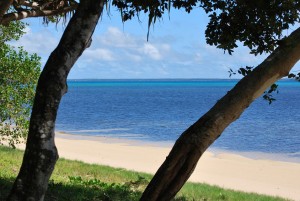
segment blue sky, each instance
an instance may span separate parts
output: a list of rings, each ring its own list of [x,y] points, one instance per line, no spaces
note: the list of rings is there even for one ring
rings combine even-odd
[[[189,14],[182,11],[171,10],[170,19],[166,14],[163,20],[157,21],[153,28],[151,27],[149,40],[147,43],[147,16],[140,16],[141,23],[136,18],[122,25],[119,13],[112,6],[109,17],[105,12],[94,33],[92,45],[83,54],[70,72],[69,79],[125,79],[132,78],[136,79],[155,78],[229,78],[228,68],[237,69],[244,66],[255,66],[262,62],[267,55],[262,55],[256,57],[250,54],[248,49],[244,47],[240,47],[236,49],[232,56],[215,47],[207,45],[205,42],[204,32],[208,19],[205,13],[200,9],[195,9]],[[28,51],[38,53],[42,58],[43,66],[52,51],[58,43],[63,30],[61,23],[55,29],[55,25],[44,26],[41,19],[26,20],[30,25],[22,39],[14,44],[23,46]],[[300,70],[300,66],[298,63],[293,70]]]

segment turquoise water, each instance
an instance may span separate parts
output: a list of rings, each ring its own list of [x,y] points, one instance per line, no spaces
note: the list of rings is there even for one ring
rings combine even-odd
[[[76,135],[80,134],[130,139],[161,142],[174,142],[183,131],[197,120],[206,112],[228,91],[236,84],[238,80],[191,79],[190,80],[68,80],[69,91],[64,97],[59,110],[56,129]],[[275,95],[276,101],[270,105],[261,98],[254,102],[243,114],[239,119],[230,125],[212,147],[233,151],[256,152],[286,154],[293,157],[300,157],[300,139],[299,132],[300,108],[299,104],[300,96],[300,82],[283,80],[279,82],[279,93]]]

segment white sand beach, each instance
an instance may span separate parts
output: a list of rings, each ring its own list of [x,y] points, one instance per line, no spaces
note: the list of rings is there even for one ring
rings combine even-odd
[[[300,201],[300,163],[287,162],[262,159],[252,159],[237,154],[227,153],[216,153],[206,152],[200,160],[196,168],[189,181],[196,182],[204,182],[210,184],[217,185],[221,187],[249,192],[253,192],[270,195],[276,195],[298,201]],[[90,163],[102,164],[132,170],[150,173],[154,173],[165,159],[171,148],[171,146],[149,143],[100,137],[77,136],[58,133],[56,135],[56,142],[60,157],[70,159],[75,159]]]

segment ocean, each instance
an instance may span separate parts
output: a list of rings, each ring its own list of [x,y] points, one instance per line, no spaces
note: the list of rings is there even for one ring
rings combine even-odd
[[[56,124],[56,130],[76,135],[82,135],[101,136],[125,139],[158,142],[165,142],[174,143],[181,133],[204,114],[223,96],[236,84],[238,80],[230,79],[195,79],[173,80],[68,80],[68,92],[63,98],[58,113]],[[289,80],[278,81],[280,92],[273,95],[277,99],[271,105],[261,97],[254,101],[238,120],[232,123],[211,147],[217,149],[238,152],[255,152],[269,154],[281,154],[290,157],[300,159],[300,86],[300,82]]]

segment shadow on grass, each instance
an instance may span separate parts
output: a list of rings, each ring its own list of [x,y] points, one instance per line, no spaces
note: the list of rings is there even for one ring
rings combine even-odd
[[[138,201],[144,189],[148,182],[141,177],[136,181],[132,181],[122,184],[108,183],[102,182],[97,179],[84,180],[80,177],[69,177],[69,181],[65,183],[54,183],[53,180],[50,180],[47,193],[44,200],[47,201]],[[199,189],[205,192],[200,192],[196,199],[192,195],[188,196],[179,196],[173,199],[173,201],[185,201],[192,200],[210,201],[214,200],[219,201],[228,201],[232,200],[237,201],[245,200],[250,201],[282,201],[286,199],[263,196],[255,194],[248,194],[225,190],[218,187],[211,187],[207,185],[201,185],[203,187]],[[0,178],[0,201],[5,201],[13,184],[14,178]],[[189,184],[187,188],[200,188],[195,184]]]
[[[120,200],[129,201],[133,201],[138,200],[141,195],[140,191],[132,189],[130,185],[126,184],[108,184],[101,182],[97,180],[91,180],[87,182],[76,182],[72,181],[67,184],[49,182],[48,190],[45,197],[45,201],[68,201],[72,200],[77,201],[116,201]],[[13,184],[14,178],[0,178],[0,201],[5,201],[10,191]]]
[[[141,196],[144,183],[144,181],[140,180],[123,184],[108,184],[95,179],[84,181],[79,177],[70,177],[70,181],[68,184],[56,183],[52,181],[49,182],[48,190],[45,197],[45,201],[102,201],[138,201]],[[14,178],[0,178],[0,201],[5,201],[13,184]],[[173,200],[180,201],[184,201],[187,199],[181,197]],[[138,189],[142,186],[142,189]]]

